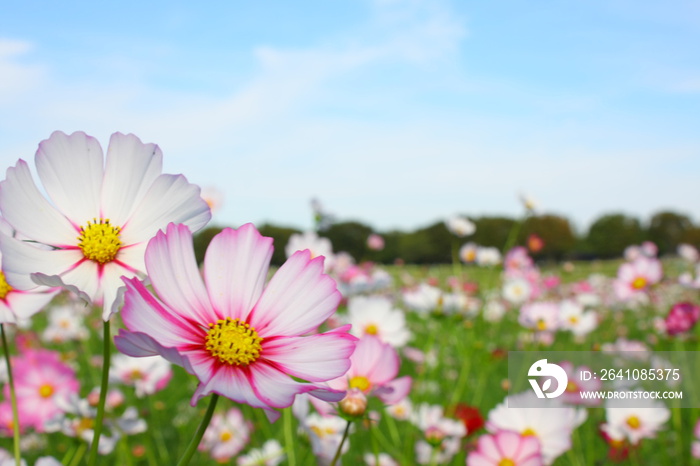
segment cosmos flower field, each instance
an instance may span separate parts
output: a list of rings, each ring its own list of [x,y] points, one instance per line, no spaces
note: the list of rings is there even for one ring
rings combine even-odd
[[[358,263],[315,231],[293,236],[287,244],[275,244],[251,224],[225,229],[213,238],[201,263],[196,262],[192,237],[211,220],[210,208],[198,188],[181,175],[161,174],[161,150],[130,135],[114,134],[106,151],[90,135],[55,133],[41,143],[34,162],[19,161],[0,183],[0,318],[3,344],[0,464],[72,465],[255,464],[265,465],[362,464],[452,464],[508,466],[622,464],[626,465],[700,464],[700,417],[698,409],[682,409],[662,400],[648,400],[628,408],[609,400],[584,400],[579,393],[595,383],[578,378],[579,370],[570,363],[567,389],[558,408],[513,408],[506,402],[532,396],[532,391],[514,392],[508,376],[508,351],[581,351],[633,353],[659,371],[657,351],[698,351],[700,255],[694,247],[682,244],[676,255],[659,258],[653,242],[629,246],[620,260],[537,264],[528,248],[511,242],[500,249],[481,247],[468,241],[475,225],[462,216],[444,220],[454,239],[455,263],[429,266]],[[269,266],[273,248],[285,250],[288,260],[280,267]],[[369,249],[383,248],[381,236],[367,237]]]

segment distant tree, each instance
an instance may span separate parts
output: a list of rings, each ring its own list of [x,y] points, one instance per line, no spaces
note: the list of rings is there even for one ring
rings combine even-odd
[[[601,216],[593,222],[588,231],[585,242],[587,252],[596,257],[605,258],[617,257],[621,256],[627,246],[641,243],[644,238],[644,232],[639,220],[633,217],[620,213],[612,213]]]
[[[481,217],[474,220],[476,226],[476,230],[472,237],[466,239],[472,241],[482,246],[496,247],[503,251],[509,236],[516,224],[516,220],[505,217]]]
[[[648,228],[648,238],[658,246],[659,254],[675,253],[677,247],[682,241],[684,234],[693,228],[693,224],[687,216],[673,212],[667,211],[656,213],[651,219]]]
[[[439,222],[430,226],[407,233],[399,238],[399,256],[407,263],[422,264],[445,263],[451,262],[451,250],[454,237],[446,228],[444,222]]]
[[[576,244],[576,237],[567,218],[555,215],[539,215],[528,217],[524,222],[520,231],[519,238],[520,244],[526,244],[527,239],[530,235],[534,234],[540,237],[544,243],[544,248],[535,256],[544,257],[551,259],[559,259],[571,255]]]
[[[273,265],[280,266],[286,261],[287,257],[285,252],[285,248],[292,234],[301,233],[300,230],[293,228],[274,225],[266,223],[257,228],[263,236],[272,237],[273,239],[274,250],[271,262]]]
[[[373,232],[372,228],[357,221],[348,221],[331,224],[321,235],[331,240],[334,252],[344,251],[347,252],[357,261],[365,259],[368,251],[366,242],[369,235]]]
[[[693,228],[686,230],[683,234],[681,238],[681,243],[684,243],[692,245],[699,249],[700,249],[700,227],[693,227]]]

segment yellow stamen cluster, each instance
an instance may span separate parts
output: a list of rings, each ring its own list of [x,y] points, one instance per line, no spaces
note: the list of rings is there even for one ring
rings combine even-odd
[[[631,428],[633,429],[637,429],[641,426],[641,422],[639,418],[637,416],[633,415],[626,420],[627,425]]]
[[[370,324],[365,327],[365,333],[371,335],[377,335],[378,333],[378,329],[377,325],[373,324]]]
[[[498,466],[516,466],[516,463],[512,460],[508,458],[504,458],[499,461]]]
[[[537,434],[535,430],[529,427],[527,428],[521,432],[521,435],[526,437],[531,436],[537,436]]]
[[[356,388],[363,392],[367,392],[371,385],[371,383],[366,377],[362,376],[356,376],[350,379],[348,387],[349,389]]]
[[[228,430],[224,430],[220,435],[220,441],[222,442],[226,442],[232,439],[233,438],[233,434],[229,431]]]
[[[262,350],[261,343],[263,340],[254,329],[248,324],[236,319],[227,318],[224,320],[219,320],[215,323],[210,323],[205,342],[205,348],[209,351],[211,355],[217,358],[223,363],[240,366],[246,366],[252,363],[258,359]]]
[[[78,246],[82,250],[84,257],[99,263],[104,264],[114,260],[122,245],[120,238],[121,227],[110,225],[110,220],[101,218],[98,220],[88,221],[87,226],[81,227]]]
[[[647,285],[647,280],[643,277],[638,277],[634,279],[632,283],[632,287],[637,290],[639,290],[644,289]]]
[[[8,293],[12,291],[12,288],[6,281],[4,273],[0,270],[0,299],[4,299],[7,295]]]
[[[49,398],[54,392],[54,388],[49,384],[43,384],[39,389],[39,393],[41,397],[45,398]]]

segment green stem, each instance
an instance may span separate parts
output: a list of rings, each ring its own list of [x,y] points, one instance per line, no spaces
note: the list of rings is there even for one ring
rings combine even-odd
[[[5,356],[9,385],[10,389],[13,420],[13,424],[14,454],[16,465],[20,466],[21,462],[19,421],[17,401],[12,371],[8,344],[5,332],[5,325],[0,323],[0,331],[2,338],[3,351]]]
[[[75,454],[72,458],[70,464],[69,462],[69,466],[76,466],[79,464],[83,457],[87,448],[87,444],[83,442],[82,442],[78,448],[78,449]]]
[[[293,433],[293,427],[292,423],[293,419],[292,407],[284,410],[284,430],[285,444],[287,452],[287,458],[289,466],[296,466],[295,447],[295,441]]]
[[[210,403],[204,416],[195,434],[183,455],[177,465],[178,466],[183,466],[188,465],[198,446],[209,424],[214,412],[219,396],[218,394],[214,393],[211,397]]]
[[[93,438],[88,458],[88,466],[94,466],[97,462],[99,441],[102,433],[106,399],[108,388],[110,364],[111,340],[110,325],[110,321],[108,320],[103,323],[103,361],[101,385]]]
[[[352,421],[348,421],[342,438],[337,450],[331,463],[330,466],[335,466],[341,455],[342,449],[343,446],[348,436],[349,430],[352,423]]]

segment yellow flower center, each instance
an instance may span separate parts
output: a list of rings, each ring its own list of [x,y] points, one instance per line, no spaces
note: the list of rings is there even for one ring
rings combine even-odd
[[[572,381],[569,381],[567,385],[566,391],[569,392],[576,392],[578,391],[578,387],[576,383]]]
[[[365,327],[365,333],[368,334],[373,335],[377,335],[378,331],[378,327],[374,324],[370,324]]]
[[[0,299],[4,299],[7,295],[8,293],[12,291],[12,287],[8,284],[7,284],[4,273],[0,270]]]
[[[641,426],[641,422],[639,418],[638,417],[633,415],[633,416],[628,417],[626,422],[629,427],[633,429],[637,429]]]
[[[252,363],[258,359],[262,350],[261,343],[264,339],[259,337],[257,332],[249,324],[242,322],[238,319],[227,318],[224,320],[219,320],[215,323],[210,323],[205,342],[205,348],[210,352],[212,356],[216,357],[223,363],[231,365],[239,365],[246,366]]]
[[[39,392],[40,396],[44,398],[48,398],[54,393],[54,389],[51,385],[47,384],[43,384],[39,389]]]
[[[370,388],[371,384],[367,378],[363,376],[356,376],[351,378],[349,382],[349,389],[356,388],[363,392],[365,392]]]
[[[546,323],[544,319],[538,319],[536,326],[538,330],[543,331],[547,329],[547,327]]]
[[[90,418],[81,418],[75,426],[76,434],[77,432],[78,436],[82,433],[87,430],[90,430],[94,428],[94,420]]]
[[[576,324],[579,322],[579,318],[576,316],[570,316],[568,320],[569,320],[570,323],[575,325]]]
[[[531,436],[537,436],[537,434],[535,430],[529,427],[527,428],[521,432],[521,435],[526,437]]]
[[[110,220],[101,218],[98,220],[88,221],[87,226],[81,227],[78,246],[82,250],[84,257],[99,263],[104,264],[114,260],[122,245],[120,237],[121,228],[110,224]]]
[[[637,277],[632,283],[632,287],[637,290],[644,289],[647,285],[647,280],[643,277]]]
[[[133,369],[129,375],[129,377],[131,381],[135,381],[140,380],[144,378],[144,374],[138,369]]]
[[[499,461],[498,466],[516,466],[516,463],[512,460],[508,458],[504,458]]]
[[[220,434],[220,439],[222,442],[226,442],[233,438],[233,434],[230,431],[226,430]]]

